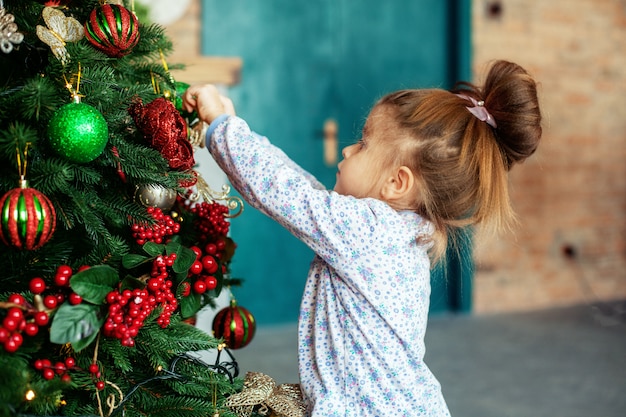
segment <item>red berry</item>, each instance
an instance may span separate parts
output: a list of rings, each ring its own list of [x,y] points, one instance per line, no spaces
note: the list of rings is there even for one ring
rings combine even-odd
[[[34,366],[36,368],[34,369],[41,370],[44,368],[44,361],[40,359],[38,359],[34,362]]]
[[[78,268],[78,272],[81,272],[90,268],[90,266],[88,265],[83,265]]]
[[[65,363],[61,362],[57,362],[54,367],[56,373],[60,375],[61,374],[65,373],[66,369]]]
[[[190,273],[194,275],[200,274],[201,273],[203,269],[203,265],[202,262],[198,261],[195,261],[191,266],[189,270]]]
[[[8,299],[8,302],[11,303],[19,305],[24,305],[26,301],[22,295],[18,294],[11,294]]]
[[[66,373],[61,376],[61,380],[66,383],[70,383],[71,381],[71,377],[70,375]]]
[[[49,380],[53,379],[55,375],[55,374],[54,370],[50,368],[45,368],[42,373],[44,378],[44,379]]]
[[[198,280],[194,282],[193,286],[194,292],[196,292],[198,294],[202,294],[207,291],[207,286],[205,282],[202,280]]]
[[[73,272],[71,267],[67,265],[60,265],[57,269],[56,271],[56,275],[62,275],[71,276]]]
[[[99,367],[97,363],[92,363],[89,367],[89,372],[92,374],[97,374],[99,371]]]
[[[48,295],[44,297],[43,302],[45,307],[49,309],[53,309],[56,308],[58,300],[57,300],[56,296],[52,295]]]
[[[69,295],[68,299],[69,303],[73,305],[77,305],[81,303],[82,301],[82,297],[79,295],[73,292]]]
[[[3,326],[7,331],[12,332],[18,329],[20,322],[20,321],[15,319],[11,317],[5,317],[3,321]]]
[[[181,283],[182,287],[183,285],[182,296],[185,297],[189,296],[191,290],[191,286],[189,282],[188,282],[185,281]]]
[[[203,254],[201,249],[197,246],[191,246],[190,249],[195,253],[196,257],[196,259],[199,259],[202,255]]]
[[[60,275],[56,274],[54,278],[55,285],[57,285],[59,287],[64,287],[69,285],[70,277],[71,276],[64,275]]]
[[[76,363],[74,358],[73,357],[69,357],[65,359],[65,366],[69,369],[74,368]]]
[[[214,257],[210,255],[207,255],[202,258],[202,264],[204,268],[205,271],[209,274],[214,274],[218,269],[218,264]]]
[[[30,291],[35,294],[40,294],[44,292],[46,288],[46,286],[45,282],[42,278],[38,277],[36,277],[31,280],[29,284]]]
[[[40,326],[44,326],[48,324],[49,320],[49,316],[47,312],[41,311],[42,312],[38,312],[34,313],[34,319],[36,324]]]
[[[35,336],[38,332],[39,331],[39,327],[36,323],[32,322],[28,322],[30,323],[26,323],[24,330],[24,334],[25,333],[29,336]]]
[[[217,253],[217,247],[215,243],[208,243],[205,247],[205,251],[207,254],[214,255]]]
[[[166,264],[165,258],[163,256],[159,256],[155,259],[154,264],[155,265],[160,268],[168,266]]]
[[[106,301],[108,304],[112,304],[116,302],[118,298],[119,293],[118,292],[114,290],[114,291],[109,292],[106,297]]]
[[[6,317],[10,317],[16,320],[23,320],[24,317],[22,309],[17,307],[12,307],[7,310],[7,314]]]
[[[16,332],[11,335],[11,339],[13,339],[17,344],[20,347],[23,342],[23,337],[21,333]]]
[[[212,290],[216,288],[218,283],[217,279],[213,276],[207,276],[205,279],[206,287],[207,285],[207,290]]]
[[[4,343],[5,342],[9,339],[10,333],[8,330],[3,327],[0,327],[0,343]]]

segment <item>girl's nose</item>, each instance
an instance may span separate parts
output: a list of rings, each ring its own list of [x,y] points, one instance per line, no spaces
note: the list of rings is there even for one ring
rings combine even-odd
[[[346,158],[350,155],[350,150],[351,150],[353,145],[350,145],[343,148],[341,153],[343,158],[345,159]]]

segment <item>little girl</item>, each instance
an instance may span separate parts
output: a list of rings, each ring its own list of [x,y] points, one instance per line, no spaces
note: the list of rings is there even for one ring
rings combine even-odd
[[[190,87],[184,94],[184,109],[198,112],[200,119],[210,124],[206,137],[208,149],[247,202],[281,224],[315,251],[302,299],[299,321],[299,367],[301,388],[311,417],[345,416],[449,416],[438,382],[424,363],[424,340],[429,307],[431,263],[439,260],[457,228],[482,222],[500,229],[510,223],[513,217],[507,193],[507,173],[515,163],[523,161],[535,151],[542,133],[535,82],[522,67],[507,61],[494,62],[482,88],[461,82],[453,92],[439,89],[403,90],[386,95],[375,104],[366,121],[360,141],[342,150],[343,159],[338,165],[335,188],[330,192],[266,139],[252,132],[246,122],[236,116],[231,102],[210,85]]]

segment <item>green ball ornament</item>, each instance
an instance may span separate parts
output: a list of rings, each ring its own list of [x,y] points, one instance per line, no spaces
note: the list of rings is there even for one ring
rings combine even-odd
[[[90,162],[96,158],[103,152],[108,140],[108,126],[105,119],[97,109],[87,104],[79,102],[73,102],[65,105],[58,109],[48,123],[48,134],[51,146],[58,154],[76,163],[85,163]]]
[[[183,117],[191,121],[196,119],[198,117],[195,111],[191,113],[187,112],[183,109],[183,102],[182,97],[185,92],[190,86],[189,84],[179,81],[175,81],[176,94],[174,100],[175,107]]]
[[[178,81],[176,81],[175,84],[176,96],[174,102],[176,109],[180,112],[184,111],[183,110],[182,103],[182,96],[186,90],[190,87],[190,85],[186,83]]]

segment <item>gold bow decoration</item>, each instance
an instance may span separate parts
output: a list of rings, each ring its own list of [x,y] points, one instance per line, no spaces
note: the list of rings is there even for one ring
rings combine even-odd
[[[254,412],[260,415],[282,417],[306,417],[306,406],[303,400],[299,384],[282,384],[277,386],[274,380],[270,377],[262,373],[254,372],[247,372],[244,381],[244,386],[242,391],[232,395],[226,400],[226,405],[240,417],[249,417]]]
[[[43,18],[47,26],[37,25],[36,32],[39,39],[48,45],[51,49],[56,58],[60,60],[65,65],[68,55],[65,46],[67,42],[74,42],[78,41],[84,37],[84,29],[82,24],[76,19],[67,16],[61,11],[52,7],[44,7],[42,14]]]

